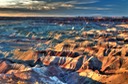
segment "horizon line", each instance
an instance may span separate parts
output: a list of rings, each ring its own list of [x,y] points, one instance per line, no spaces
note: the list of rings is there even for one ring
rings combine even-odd
[[[41,15],[43,16],[0,16],[1,17],[120,17],[118,18],[124,17],[128,18],[128,16],[71,16],[73,15],[69,16],[45,16]]]

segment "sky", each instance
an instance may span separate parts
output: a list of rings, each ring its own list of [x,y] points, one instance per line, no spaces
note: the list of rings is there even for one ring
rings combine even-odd
[[[128,0],[0,0],[0,16],[54,16],[62,16],[66,17],[71,16],[128,16]]]

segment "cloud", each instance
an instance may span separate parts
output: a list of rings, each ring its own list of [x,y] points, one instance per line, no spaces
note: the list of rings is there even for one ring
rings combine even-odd
[[[95,3],[99,1],[100,0],[73,0],[75,1],[71,0],[5,0],[3,1],[4,0],[0,1],[2,3],[4,3],[2,4],[4,5],[0,4],[0,8],[7,8],[22,9],[37,10],[53,10],[65,8],[65,10],[68,9],[88,9],[95,10],[93,9],[98,10],[109,10],[106,8],[101,8],[95,7],[97,8],[91,7],[85,7],[87,6],[79,7],[78,5],[78,7],[75,5],[85,4],[83,5]]]
[[[71,4],[58,1],[60,2],[50,2],[50,3],[46,1],[40,0],[19,0],[17,1],[11,0],[9,1],[2,1],[0,2],[5,4],[4,5],[0,4],[0,7],[3,8],[24,8],[32,10],[52,10],[57,9],[62,7],[65,8],[71,8],[74,6]]]
[[[86,10],[111,10],[111,8],[106,8],[94,7],[75,7],[75,9]]]
[[[55,15],[53,14],[60,15],[65,15],[63,16],[70,15],[88,15],[93,14],[110,15],[128,15],[128,10],[127,12],[128,4],[127,6],[128,2],[127,0],[0,0],[0,14],[4,13],[4,12],[8,13],[8,12],[12,14],[13,13],[20,13],[19,15],[25,13],[23,14],[29,15],[29,13],[35,14],[50,15]]]
[[[116,5],[112,4],[108,4],[104,6],[108,7],[114,7]]]
[[[9,5],[15,5],[17,3],[13,2],[15,0],[0,0],[0,7],[5,7]]]
[[[99,2],[99,0],[89,0],[81,1],[78,0],[74,1],[69,1],[65,3],[75,4],[73,5],[82,4],[90,4]]]
[[[98,0],[73,0],[75,1],[71,0],[2,0],[1,2],[0,0],[1,5],[0,3],[0,8],[17,8],[17,9],[21,8],[25,9],[24,8],[32,10],[53,10],[61,8],[69,9],[70,8],[76,8],[74,7],[78,4],[90,4],[98,2]]]

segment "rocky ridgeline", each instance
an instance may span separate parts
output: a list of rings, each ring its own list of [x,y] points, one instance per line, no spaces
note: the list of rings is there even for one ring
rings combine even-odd
[[[94,84],[98,84],[102,83],[115,84],[120,83],[125,84],[128,82],[127,78],[128,72],[128,57],[127,59],[128,53],[128,31],[124,30],[118,30],[115,28],[109,28],[106,30],[97,30],[83,31],[85,30],[80,31],[70,30],[71,31],[52,32],[51,35],[53,39],[48,40],[43,44],[52,46],[47,47],[46,50],[38,50],[38,51],[33,49],[26,51],[20,50],[18,49],[14,50],[12,56],[0,59],[0,83],[19,83],[32,84],[37,83],[41,84],[45,83],[52,84],[89,84],[87,83]]]

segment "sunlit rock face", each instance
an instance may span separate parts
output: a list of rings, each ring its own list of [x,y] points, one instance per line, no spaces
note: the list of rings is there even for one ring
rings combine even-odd
[[[113,22],[111,23],[107,21],[90,21],[86,22],[81,18],[78,22],[72,18],[62,19],[64,18],[58,19],[54,18],[52,21],[51,18],[46,18],[43,20],[39,19],[31,20],[14,20],[14,22],[8,23],[4,20],[0,25],[0,79],[0,83],[3,84],[9,83],[12,84],[51,84],[127,84],[128,80],[128,52],[128,32],[127,27],[125,27],[124,23],[121,25],[122,22]],[[6,23],[7,24],[3,24],[3,22]]]

